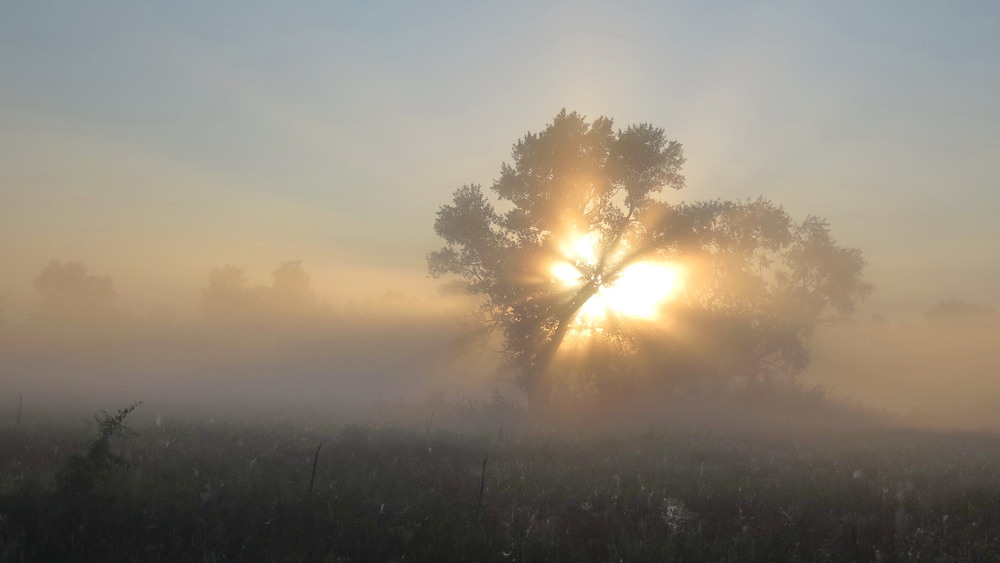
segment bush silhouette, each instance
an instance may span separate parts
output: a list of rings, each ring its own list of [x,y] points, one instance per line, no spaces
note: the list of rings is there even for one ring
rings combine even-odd
[[[86,455],[74,454],[69,457],[58,471],[56,475],[57,490],[64,493],[83,493],[92,489],[97,483],[108,475],[114,467],[127,465],[127,460],[111,452],[111,440],[113,436],[133,433],[125,423],[126,417],[140,405],[141,401],[119,410],[114,416],[102,410],[100,416],[95,415],[95,419],[98,423],[98,437],[91,445]]]

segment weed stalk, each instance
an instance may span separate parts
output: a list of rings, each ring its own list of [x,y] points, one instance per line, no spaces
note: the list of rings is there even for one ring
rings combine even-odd
[[[484,458],[481,473],[481,480],[479,494],[477,504],[477,509],[476,513],[478,518],[481,508],[483,495],[485,486],[485,475],[486,467],[488,459],[488,455]]]
[[[312,467],[311,477],[307,494],[306,500],[307,505],[311,501],[316,473],[317,466],[318,462],[318,456],[322,447],[325,442],[321,442],[318,446],[315,452]]]

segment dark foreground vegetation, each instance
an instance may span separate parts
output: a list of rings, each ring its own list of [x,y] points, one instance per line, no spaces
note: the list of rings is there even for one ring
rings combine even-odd
[[[422,425],[377,424],[316,426],[303,423],[252,423],[229,421],[156,421],[141,409],[135,414],[137,434],[128,434],[124,411],[99,417],[101,425],[30,420],[0,428],[0,561],[42,560],[117,561],[632,561],[999,560],[1000,548],[1000,438],[985,434],[876,430],[753,432],[636,431],[616,436],[561,437],[533,428],[452,431],[429,419]]]

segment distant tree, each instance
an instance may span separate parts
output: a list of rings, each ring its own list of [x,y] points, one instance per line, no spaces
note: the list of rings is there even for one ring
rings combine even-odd
[[[312,288],[310,277],[303,268],[301,261],[287,261],[280,264],[272,273],[272,285],[251,285],[246,270],[240,267],[230,265],[210,270],[208,286],[202,290],[201,306],[207,317],[217,321],[240,322],[277,322],[300,320],[307,316],[317,315],[325,311],[318,296]]]
[[[925,314],[926,319],[932,323],[957,325],[962,324],[980,326],[987,324],[992,324],[1000,322],[1000,316],[994,308],[987,305],[978,305],[958,300],[942,300],[929,307]]]
[[[578,373],[598,388],[622,379],[620,375],[652,381],[687,379],[720,381],[755,380],[799,374],[807,362],[807,347],[814,325],[834,315],[851,313],[856,302],[872,290],[860,277],[865,263],[859,250],[836,246],[825,221],[812,217],[795,224],[784,210],[764,199],[737,202],[717,201],[671,205],[655,197],[666,188],[684,188],[682,146],[666,138],[663,130],[644,123],[615,131],[612,120],[602,116],[589,123],[579,114],[562,111],[541,133],[529,133],[514,145],[511,164],[502,164],[499,177],[490,187],[502,212],[477,184],[462,185],[438,212],[434,230],[447,245],[428,255],[429,272],[435,277],[457,275],[468,293],[482,297],[481,315],[487,326],[502,333],[505,363],[515,371],[532,404],[545,405],[553,393],[555,356],[571,330],[584,331],[579,314],[591,299],[620,281],[631,265],[654,260],[685,265],[685,290],[670,302],[667,312],[677,326],[671,329],[614,315],[587,336],[587,361],[578,363]],[[569,285],[553,266],[569,265],[579,278]],[[592,255],[565,249],[586,240]]]
[[[202,290],[201,307],[206,316],[212,320],[230,322],[238,321],[261,320],[266,306],[266,288],[249,286],[249,280],[245,269],[232,265],[212,269],[209,273],[208,286]]]
[[[301,261],[285,261],[272,273],[273,283],[268,292],[268,302],[272,313],[279,317],[295,317],[317,313],[320,305],[320,300],[312,288],[310,278],[303,268]]]
[[[116,315],[115,303],[117,296],[110,276],[98,276],[88,275],[86,267],[79,262],[61,262],[53,259],[43,269],[33,284],[41,299],[39,305],[39,313],[42,319],[65,321],[99,321],[106,320]]]

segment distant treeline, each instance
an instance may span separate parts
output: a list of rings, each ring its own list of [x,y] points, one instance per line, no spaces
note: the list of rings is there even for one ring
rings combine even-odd
[[[283,323],[327,320],[338,317],[355,318],[365,316],[399,315],[422,311],[440,310],[440,303],[429,304],[427,299],[393,290],[361,298],[349,298],[343,305],[335,305],[320,297],[301,261],[284,261],[272,271],[270,284],[253,284],[246,269],[235,265],[227,265],[211,269],[208,273],[206,283],[200,290],[197,307],[203,320],[215,323],[240,324]],[[133,314],[120,303],[114,282],[110,276],[91,274],[82,262],[51,260],[31,282],[38,297],[29,320],[68,325],[103,325],[128,320]],[[160,321],[171,320],[170,311],[160,310],[150,315]],[[0,322],[5,318],[0,306]]]

